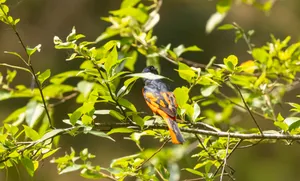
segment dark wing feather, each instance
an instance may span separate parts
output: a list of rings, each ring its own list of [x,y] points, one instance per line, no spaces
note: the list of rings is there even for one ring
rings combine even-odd
[[[158,108],[160,109],[171,117],[174,118],[176,118],[176,114],[177,106],[176,101],[172,92],[161,92],[150,90],[144,90],[143,93],[145,100],[153,106]]]

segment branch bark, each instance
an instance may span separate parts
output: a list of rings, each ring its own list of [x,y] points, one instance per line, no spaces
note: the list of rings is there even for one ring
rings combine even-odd
[[[278,133],[278,134],[265,133],[262,135],[258,133],[247,133],[229,132],[219,131],[219,132],[191,127],[189,128],[180,128],[181,131],[187,133],[193,133],[211,136],[222,137],[226,137],[230,136],[230,138],[237,138],[245,140],[296,140],[300,140],[300,135],[296,135],[282,134]],[[137,130],[141,129],[137,126],[132,126],[131,124],[127,123],[95,123],[95,127],[93,128],[103,131],[109,131],[109,130],[114,128],[129,127]],[[147,125],[147,130],[150,129],[159,129],[168,130],[168,127],[165,125]]]

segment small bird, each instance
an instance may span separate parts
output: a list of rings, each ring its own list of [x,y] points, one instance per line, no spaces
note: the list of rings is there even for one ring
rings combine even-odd
[[[176,115],[177,105],[176,100],[174,94],[170,91],[169,90],[166,84],[160,79],[153,80],[145,78],[144,79],[144,87],[142,91],[146,102],[148,106],[149,106],[153,113],[160,115],[166,122],[169,129],[170,134],[172,142],[172,143],[177,144],[181,144],[185,141],[176,122]],[[145,73],[149,73],[158,74],[158,73],[157,69],[153,66],[149,66],[145,68],[144,68],[142,72]]]

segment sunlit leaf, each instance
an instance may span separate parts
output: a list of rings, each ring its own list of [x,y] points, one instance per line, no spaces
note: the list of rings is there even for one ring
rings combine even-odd
[[[61,174],[62,174],[76,171],[80,169],[81,169],[81,165],[73,164],[75,165],[68,166],[58,173]]]
[[[219,25],[218,30],[230,30],[235,28],[235,26],[231,24],[225,24],[220,26]]]
[[[43,45],[40,44],[35,47],[34,48],[26,47],[26,51],[28,55],[28,56],[32,56],[36,51],[40,52],[41,50],[41,46]]]
[[[26,137],[27,137],[34,141],[39,139],[40,137],[41,136],[37,133],[39,132],[37,132],[31,128],[25,125],[23,125],[25,131]]]
[[[25,168],[30,176],[33,177],[34,175],[34,170],[35,172],[34,165],[34,164],[32,160],[26,157],[23,157],[21,160],[22,163]]]
[[[129,74],[124,77],[136,77],[148,79],[154,80],[161,79],[165,79],[172,80],[168,78],[160,75],[154,74],[148,72],[146,73],[139,73]]]
[[[287,117],[286,119],[285,117],[284,124],[285,122],[288,126],[290,131],[292,130],[300,127],[300,117]]]
[[[226,16],[228,14],[224,13],[221,13],[217,12],[213,14],[212,14],[208,21],[207,20],[206,27],[206,33],[211,33],[217,25],[221,23]]]
[[[219,0],[217,3],[216,8],[219,13],[225,13],[229,11],[231,7],[232,1],[233,0]]]
[[[218,86],[219,85],[212,85],[208,86],[205,86],[201,88],[201,93],[204,97],[208,97],[209,96],[215,91]]]
[[[178,106],[181,107],[188,101],[189,97],[188,91],[189,92],[188,88],[183,86],[184,87],[176,88],[174,91],[174,93]]]
[[[46,80],[50,77],[51,73],[50,69],[48,69],[42,73],[39,75],[38,74],[38,79],[41,85],[43,84],[45,80]]]
[[[123,0],[121,4],[121,9],[124,8],[133,7],[134,6],[142,0]]]
[[[111,140],[115,142],[116,141],[105,133],[100,131],[94,131],[92,130],[87,133],[100,137],[106,138]]]
[[[126,7],[128,8],[123,8],[118,10],[112,11],[110,11],[111,14],[123,17],[126,16],[131,16],[137,20],[138,21],[142,23],[145,23],[148,18],[148,15],[146,13],[139,9],[131,7]]]
[[[177,70],[179,74],[180,77],[185,80],[189,82],[190,83],[191,83],[193,79],[196,75],[196,74],[193,69],[190,68],[190,67],[183,63],[179,62],[178,63],[178,70]]]
[[[43,104],[39,103],[36,101],[30,101],[26,106],[26,123],[27,123],[29,127],[33,127],[41,117],[43,114],[45,110],[43,106]]]
[[[116,133],[130,133],[134,132],[134,129],[130,128],[115,128],[113,129],[106,134],[108,135]]]
[[[181,57],[179,56],[186,52],[191,51],[203,51],[203,50],[196,46],[196,45],[188,47],[186,47],[183,45],[179,45],[179,46],[173,49],[173,50],[177,57]]]

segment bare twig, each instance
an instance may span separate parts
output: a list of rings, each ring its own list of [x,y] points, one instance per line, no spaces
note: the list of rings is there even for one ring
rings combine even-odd
[[[228,135],[227,141],[226,152],[225,157],[223,161],[223,166],[220,177],[220,181],[224,180],[223,179],[223,177],[226,165],[227,165],[227,158],[229,146],[230,140],[230,136]]]
[[[71,94],[64,97],[57,102],[53,103],[54,104],[49,104],[49,107],[54,107],[67,101],[77,96],[78,94],[78,92],[75,92]]]
[[[256,125],[262,135],[263,135],[263,131],[262,130],[258,124],[252,112],[246,102],[238,86],[234,84],[232,84],[236,89],[238,92],[246,108],[252,119]]]
[[[140,170],[144,164],[145,164],[150,160],[158,153],[162,150],[166,143],[169,142],[170,138],[168,139],[166,139],[160,147],[148,158],[140,164],[137,168],[137,170]]]
[[[244,140],[261,140],[259,139],[266,140],[300,140],[300,135],[292,135],[277,133],[279,134],[268,133],[264,133],[264,135],[253,133],[244,133],[222,132],[224,131],[216,132],[214,131],[201,129],[193,127],[189,127],[191,128],[181,128],[179,129],[183,132],[190,133],[194,133],[219,137],[228,137],[228,135],[232,138],[238,138]],[[133,126],[132,124],[126,123],[95,123],[94,129],[104,131],[108,131],[114,128],[129,127],[136,130],[140,130],[140,126]],[[165,125],[148,125],[147,128],[143,128],[148,130],[155,129],[159,129],[168,130],[168,127]]]
[[[232,99],[221,92],[216,93],[222,96],[222,97],[226,99],[231,103],[235,105],[240,108],[245,110],[248,111],[246,107],[243,106],[238,103],[237,103],[234,101]],[[267,117],[260,113],[256,111],[252,110],[251,112],[260,117],[264,119],[270,120],[272,121],[276,121],[271,118]]]
[[[216,176],[220,169],[223,165],[225,162],[224,161],[229,159],[229,158],[238,147],[242,142],[244,140],[240,139],[235,145],[232,149],[230,153],[228,154],[224,160],[216,170],[214,174],[214,176]],[[230,135],[227,137],[232,137]]]

